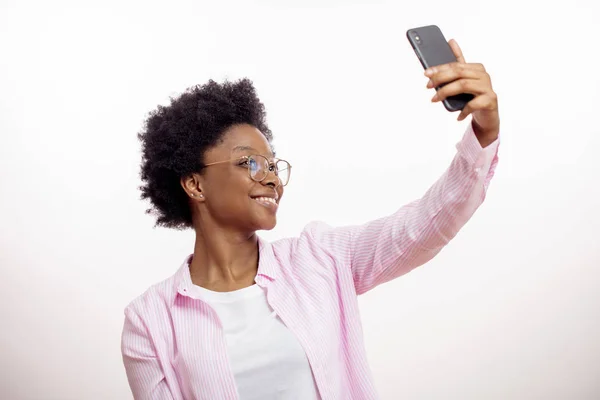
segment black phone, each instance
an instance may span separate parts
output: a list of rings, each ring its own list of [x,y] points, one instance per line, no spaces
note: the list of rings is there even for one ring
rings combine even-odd
[[[409,41],[421,63],[424,69],[439,65],[458,61],[457,60],[450,46],[444,36],[439,27],[435,25],[430,25],[407,30],[406,34]],[[458,111],[463,109],[469,101],[475,97],[472,94],[465,93],[449,97],[442,102],[448,111]],[[442,85],[440,87],[436,87],[437,91]]]

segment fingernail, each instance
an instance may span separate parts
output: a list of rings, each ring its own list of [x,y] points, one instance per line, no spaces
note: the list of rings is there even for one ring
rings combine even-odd
[[[434,68],[429,68],[425,70],[425,75],[429,77],[434,74],[435,70]]]
[[[438,98],[438,94],[436,94],[432,97],[431,101],[434,102],[438,101],[439,97]]]
[[[433,84],[431,80],[429,80],[426,87],[428,88],[432,88],[433,86]]]

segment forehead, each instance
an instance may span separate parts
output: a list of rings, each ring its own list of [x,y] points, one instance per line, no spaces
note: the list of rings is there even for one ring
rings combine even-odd
[[[259,154],[272,157],[273,155],[272,147],[260,130],[248,124],[242,124],[238,125],[234,125],[224,133],[222,141],[213,149],[222,154],[228,154],[233,156],[238,155]]]

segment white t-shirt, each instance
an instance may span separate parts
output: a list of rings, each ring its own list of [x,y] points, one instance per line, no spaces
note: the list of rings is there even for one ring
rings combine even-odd
[[[267,303],[266,294],[260,286],[255,285],[231,292],[214,292],[198,286],[194,286],[197,294],[215,310],[223,326],[228,348],[228,354],[241,400],[259,400],[284,399],[313,400],[319,398],[310,366],[306,354],[298,341]]]

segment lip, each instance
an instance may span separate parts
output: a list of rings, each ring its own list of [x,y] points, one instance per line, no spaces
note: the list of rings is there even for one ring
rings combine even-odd
[[[278,193],[270,192],[269,193],[259,194],[249,196],[254,199],[262,197],[274,199],[277,204],[279,199]]]
[[[274,212],[277,211],[278,207],[278,196],[275,194],[271,193],[264,195],[260,195],[252,196],[250,197],[260,205]]]

